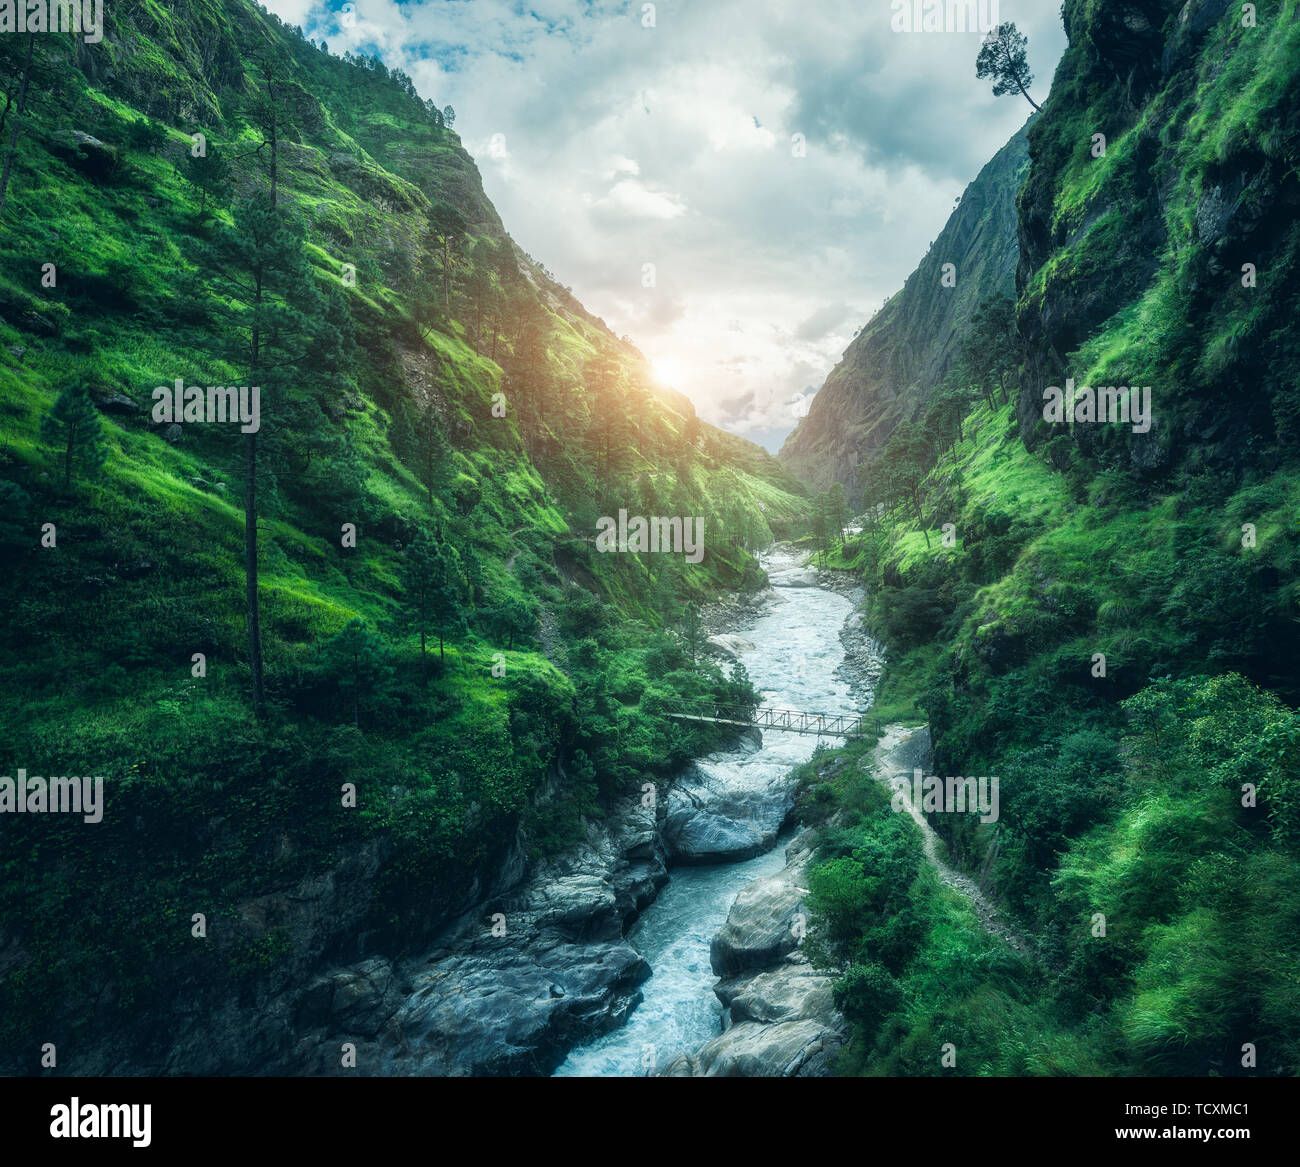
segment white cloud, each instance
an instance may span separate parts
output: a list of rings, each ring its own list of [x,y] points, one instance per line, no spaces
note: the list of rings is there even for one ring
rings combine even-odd
[[[337,14],[303,0],[266,0],[270,8],[338,51],[364,49],[409,72],[423,96],[456,107],[458,131],[478,161],[486,189],[512,235],[618,333],[626,333],[694,399],[702,415],[738,431],[769,438],[794,426],[791,398],[820,384],[868,313],[900,286],[945,224],[955,197],[1031,112],[1019,98],[997,98],[974,76],[978,34],[894,34],[889,0],[708,0],[658,0],[655,28],[642,28],[640,4],[595,0],[354,0],[356,25],[342,30]],[[1039,77],[1030,89],[1040,102],[1065,40],[1053,5],[1030,8],[1002,0],[1000,20],[1015,20],[1030,37],[1030,62]],[[656,264],[657,287],[640,287],[645,263]],[[796,132],[806,137],[803,157],[791,145]]]
[[[609,167],[604,173],[605,177],[612,180],[626,174],[635,176],[640,173],[639,164],[633,159],[627,158],[621,155],[614,155],[609,160]]]
[[[638,181],[631,179],[624,179],[616,184],[603,198],[594,201],[591,205],[594,212],[609,221],[633,219],[673,219],[685,213],[686,207],[680,197],[670,193],[650,190]]]

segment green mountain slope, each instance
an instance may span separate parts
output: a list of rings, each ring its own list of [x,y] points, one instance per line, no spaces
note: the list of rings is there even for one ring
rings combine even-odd
[[[1070,41],[1043,112],[1029,131],[1031,171],[1020,199],[1019,336],[1000,357],[1018,369],[1008,388],[959,418],[931,418],[880,460],[901,476],[876,476],[868,497],[881,519],[842,552],[870,583],[869,624],[890,648],[880,712],[925,717],[934,732],[936,775],[998,776],[1001,818],[984,826],[964,813],[929,815],[954,860],[981,880],[1034,945],[1028,960],[991,941],[970,908],[918,875],[895,927],[869,913],[880,848],[915,864],[921,842],[900,843],[884,798],[825,766],[809,774],[810,806],[849,807],[854,825],[827,852],[833,861],[813,880],[823,934],[857,924],[858,948],[836,952],[853,966],[839,990],[858,1027],[850,1068],[869,1073],[940,1073],[939,1043],[954,1043],[959,1074],[1294,1075],[1300,1067],[1300,902],[1295,875],[1300,858],[1300,596],[1300,452],[1290,427],[1297,382],[1295,266],[1300,255],[1300,29],[1295,2],[1259,4],[1256,27],[1243,26],[1240,5],[1071,0],[1063,10]],[[1146,434],[1127,424],[1046,424],[1043,391],[1070,376],[1080,385],[1151,384],[1155,422]],[[1107,134],[1106,156],[1092,157],[1092,134]],[[1256,264],[1257,286],[1243,285],[1244,263]]]
[[[5,816],[0,929],[0,1069],[33,1073],[40,1041],[95,1056],[110,1073],[165,1065],[173,1030],[201,999],[236,1030],[286,985],[303,984],[326,953],[408,949],[494,884],[506,855],[536,856],[571,844],[593,816],[719,739],[663,717],[673,700],[747,699],[747,680],[690,659],[687,603],[762,580],[751,551],[790,529],[803,510],[802,488],[765,452],[699,422],[686,400],[655,388],[642,360],[510,241],[447,117],[376,60],[333,58],[246,0],[109,6],[102,44],[7,37],[0,64],[14,100],[2,138],[17,125],[0,266],[0,540],[4,548],[0,775],[104,775],[106,807],[94,826],[74,816]],[[263,411],[255,445],[259,600],[268,715],[253,718],[244,562],[247,441],[232,424],[155,421],[152,391],[180,379],[184,385],[260,385]],[[596,521],[619,512],[703,518],[703,555],[597,552]],[[252,1060],[292,1034],[267,1030],[246,1051]]]
[[[870,463],[900,423],[923,411],[933,392],[953,365],[965,328],[976,309],[990,297],[1012,294],[1018,253],[1015,238],[1015,198],[1028,170],[1026,132],[1024,127],[988,162],[966,189],[959,204],[920,265],[848,347],[779,453],[780,459],[804,481],[819,490],[839,481],[851,500],[860,496],[859,466]],[[947,288],[943,283],[945,264],[955,265],[955,285]]]
[[[1067,29],[1075,42],[1086,36],[1096,49],[1086,62],[1076,56],[1062,67],[1058,113],[1030,129],[1033,171],[1020,199],[1019,327],[1027,343],[1029,367],[1016,413],[1030,445],[1063,435],[1042,422],[1042,388],[1071,376],[1078,385],[1151,385],[1155,418],[1150,432],[1137,434],[1115,427],[1075,426],[1069,443],[1114,465],[1126,462],[1145,475],[1162,475],[1189,458],[1235,472],[1253,462],[1261,440],[1273,447],[1292,447],[1298,441],[1294,279],[1300,199],[1294,149],[1300,119],[1293,88],[1292,4],[1259,4],[1254,26],[1243,25],[1242,6],[1211,0],[1186,7],[1153,1],[1129,6],[1123,22],[1083,6],[1066,6]],[[1094,134],[1105,134],[1105,156],[1093,157]]]

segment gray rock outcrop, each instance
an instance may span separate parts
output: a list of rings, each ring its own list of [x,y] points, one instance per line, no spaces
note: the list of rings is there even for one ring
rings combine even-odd
[[[302,1073],[340,1073],[343,1042],[356,1046],[355,1071],[363,1074],[441,1076],[550,1074],[571,1046],[620,1025],[642,998],[639,987],[651,971],[644,958],[623,940],[624,930],[668,878],[655,813],[637,803],[621,818],[589,830],[587,842],[573,853],[544,863],[517,888],[482,904],[446,928],[425,953],[401,962],[373,959],[320,976],[310,988],[298,1023],[307,1030],[295,1053]]]
[[[685,864],[731,862],[750,858],[771,849],[793,806],[794,781],[787,767],[738,762],[734,753],[710,756],[693,765],[670,789],[665,799],[666,813],[663,828],[664,845],[671,860]],[[747,732],[741,743],[752,753],[762,741],[756,730]]]

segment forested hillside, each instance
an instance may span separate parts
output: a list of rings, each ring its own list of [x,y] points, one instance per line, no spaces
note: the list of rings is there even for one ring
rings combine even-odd
[[[236,1034],[328,957],[406,949],[497,884],[507,856],[535,857],[567,846],[610,805],[719,740],[716,729],[666,720],[662,712],[681,697],[752,701],[743,668],[726,675],[698,655],[698,602],[763,580],[751,551],[794,529],[804,489],[762,450],[700,422],[685,399],[656,388],[642,359],[509,239],[444,111],[376,59],[333,56],[246,0],[108,5],[102,43],[55,35],[4,37],[0,265],[0,541],[4,549],[0,754],[5,774],[105,776],[103,822],[6,815],[0,890],[0,1069],[36,1073],[44,1041],[59,1047],[58,1073],[158,1067],[199,1006]],[[596,552],[596,521],[620,512],[702,518],[703,557]],[[158,416],[154,388],[258,386],[260,425]]]
[[[952,1042],[957,1073],[1295,1074],[1300,1068],[1300,894],[1295,874],[1300,856],[1300,584],[1300,448],[1296,440],[1300,235],[1300,28],[1295,0],[1258,4],[1256,19],[1229,2],[1067,0],[1063,12],[1070,41],[1046,104],[1028,131],[1031,171],[1019,200],[1018,304],[967,333],[954,404],[901,427],[866,475],[867,530],[826,559],[858,568],[871,586],[868,623],[890,648],[880,713],[923,716],[934,731],[936,775],[998,775],[1002,816],[986,826],[965,815],[930,815],[954,859],[991,889],[1031,946],[1020,956],[986,934],[973,913],[920,863],[920,840],[857,766],[854,751],[818,762],[807,774],[807,806],[849,815],[812,884],[819,915],[812,934],[845,972],[837,992],[857,1031],[849,1065],[863,1073],[948,1073],[935,1050]],[[1072,424],[1051,422],[1049,387],[1151,387],[1151,426],[1103,420],[1080,405]],[[909,876],[881,883],[880,866]]]

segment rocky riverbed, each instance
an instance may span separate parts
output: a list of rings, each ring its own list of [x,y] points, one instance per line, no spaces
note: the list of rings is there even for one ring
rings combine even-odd
[[[845,1024],[834,1005],[832,976],[814,969],[801,949],[807,926],[806,878],[819,842],[818,830],[801,830],[785,849],[785,866],[749,884],[737,897],[710,947],[711,969],[719,979],[713,989],[723,1007],[722,1032],[694,1050],[679,1054],[660,1070],[662,1076],[691,1077],[748,1076],[815,1077],[830,1076],[846,1036]],[[878,779],[885,782],[901,768],[930,765],[929,730],[889,726],[873,753],[871,763]],[[838,826],[838,815],[828,825]]]
[[[840,1040],[828,980],[808,967],[794,934],[814,837],[804,832],[782,853],[774,849],[793,807],[793,770],[812,753],[817,738],[751,731],[732,749],[697,760],[652,802],[634,799],[588,829],[586,841],[572,852],[530,867],[520,857],[514,878],[449,925],[416,957],[396,961],[378,957],[329,971],[311,983],[297,1017],[293,1072],[437,1075],[596,1074],[825,1074]],[[768,706],[840,713],[863,707],[879,667],[879,653],[855,626],[852,581],[803,568],[794,554],[778,552],[765,559],[774,587],[707,613],[718,656],[743,660]],[[355,1047],[355,1070],[342,1064],[346,1046]]]
[[[398,962],[377,958],[321,976],[307,997],[317,1023],[296,1052],[309,1073],[338,1073],[341,1042],[356,1046],[356,1067],[364,1073],[444,1076],[550,1074],[571,1046],[620,1024],[641,999],[640,985],[652,971],[645,960],[624,938],[625,931],[668,879],[662,835],[662,812],[633,800],[622,811],[589,828],[586,842],[570,854],[543,862],[516,887],[479,905],[446,928],[420,957]]]

